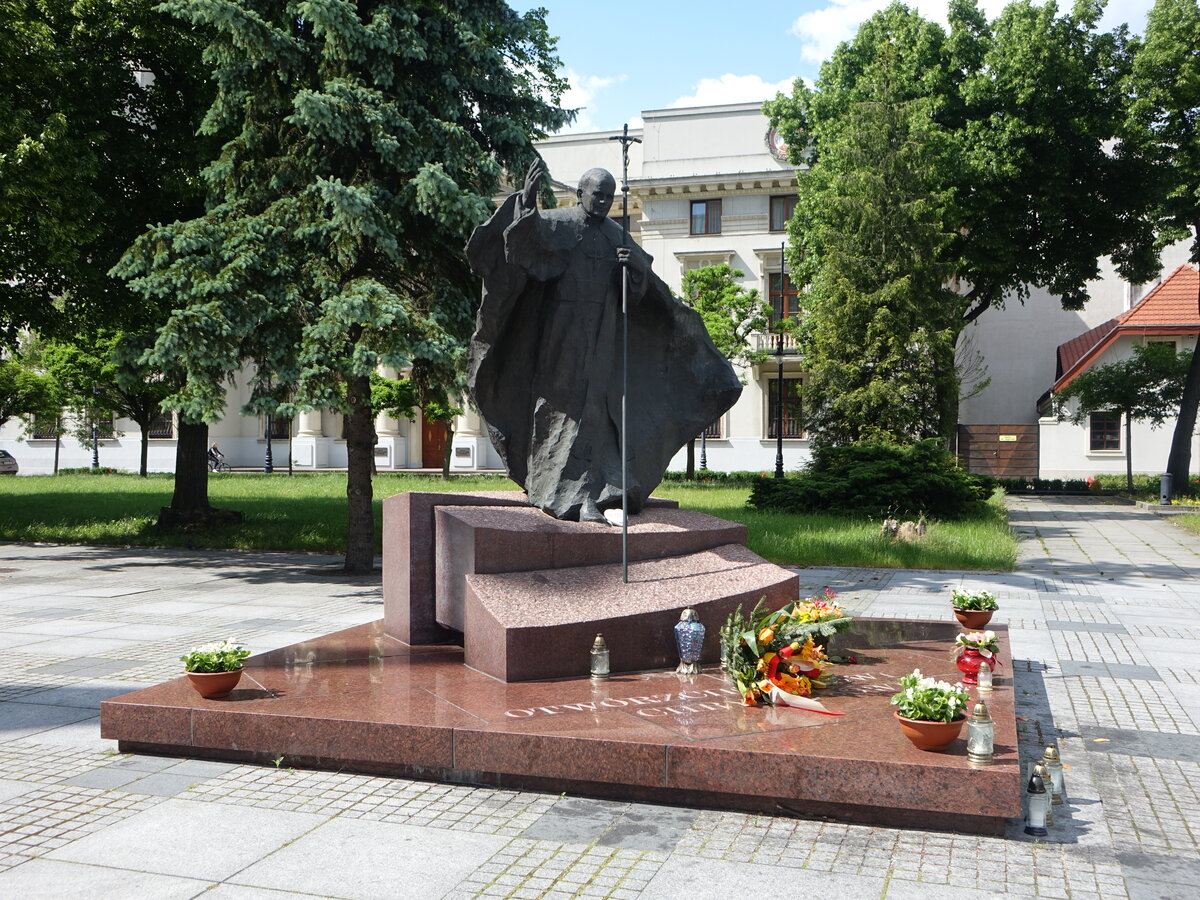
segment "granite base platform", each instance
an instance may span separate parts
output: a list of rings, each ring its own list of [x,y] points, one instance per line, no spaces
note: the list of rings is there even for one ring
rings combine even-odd
[[[948,651],[958,628],[952,623],[860,618],[834,645],[834,651],[857,656],[859,663],[839,667],[839,682],[821,698],[840,718],[783,708],[747,708],[718,670],[686,678],[667,670],[621,675],[600,683],[581,678],[507,684],[466,667],[459,646],[409,646],[387,636],[382,620],[251,658],[239,687],[225,700],[202,700],[183,678],[101,702],[101,733],[125,751],[271,763],[282,755],[288,766],[328,768],[460,783],[814,817],[906,827],[1001,835],[1007,819],[1021,815],[1021,787],[1011,678],[1004,669],[986,700],[996,722],[996,763],[981,769],[967,765],[965,735],[943,753],[917,752],[900,733],[888,702],[899,676],[919,667],[925,674],[958,679]],[[1000,626],[1001,656],[1009,660],[1007,632]]]
[[[587,675],[590,660],[574,648],[590,645],[597,633],[624,636],[610,645],[612,672],[634,672],[663,667],[673,660],[672,630],[684,608],[693,608],[709,632],[701,661],[712,663],[719,658],[717,630],[739,604],[751,608],[760,599],[776,609],[798,595],[797,575],[762,559],[746,548],[746,526],[678,507],[674,502],[651,497],[642,511],[632,517],[628,531],[628,569],[622,568],[622,531],[606,524],[557,520],[523,502],[523,495],[409,493],[389,497],[384,504],[384,562],[385,634],[408,644],[447,642],[462,645],[468,666],[507,682]]]

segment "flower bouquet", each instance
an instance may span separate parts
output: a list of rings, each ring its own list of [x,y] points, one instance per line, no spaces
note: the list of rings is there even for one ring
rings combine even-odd
[[[853,620],[834,601],[836,594],[828,589],[820,596],[787,604],[777,611],[767,610],[761,599],[747,618],[740,607],[729,618],[721,629],[722,664],[747,706],[783,704],[829,713],[816,701],[801,702],[798,698],[808,698],[813,691],[826,688],[833,679],[829,669],[832,665],[822,646],[825,639],[849,627]]]
[[[954,651],[957,666],[963,674],[963,682],[967,684],[977,684],[978,671],[982,662],[986,660],[993,669],[1001,664],[997,655],[999,648],[998,638],[993,630],[960,634],[956,637]]]

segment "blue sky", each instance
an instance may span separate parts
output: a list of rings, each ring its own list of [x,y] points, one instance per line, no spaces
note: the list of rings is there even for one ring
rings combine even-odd
[[[772,3],[744,0],[508,0],[515,10],[545,7],[551,33],[559,37],[558,54],[572,88],[563,105],[582,107],[578,120],[567,132],[619,129],[624,122],[639,126],[641,110],[762,100],[788,88],[795,77],[816,78],[820,64],[840,42],[852,36],[859,23],[887,4],[888,0],[781,0]],[[1107,29],[1125,21],[1134,32],[1141,32],[1152,0],[1110,0],[1101,26]],[[927,17],[945,22],[946,0],[909,0]],[[1003,0],[980,0],[990,17],[1004,7]],[[1059,8],[1069,8],[1071,0],[1061,0]]]

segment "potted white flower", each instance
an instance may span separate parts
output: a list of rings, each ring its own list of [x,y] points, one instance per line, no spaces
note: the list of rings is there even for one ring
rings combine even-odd
[[[953,589],[951,603],[956,617],[963,627],[974,630],[984,628],[990,621],[994,612],[999,609],[996,597],[988,591],[969,591]]]
[[[227,640],[193,648],[180,658],[184,665],[187,678],[198,693],[206,699],[219,699],[227,696],[239,682],[242,673],[244,660],[250,655],[250,651]]]
[[[895,716],[904,734],[919,750],[943,750],[958,738],[966,718],[966,706],[969,698],[966,690],[961,684],[955,685],[923,676],[918,668],[911,673],[898,679],[902,690],[892,697],[891,704],[898,707]]]

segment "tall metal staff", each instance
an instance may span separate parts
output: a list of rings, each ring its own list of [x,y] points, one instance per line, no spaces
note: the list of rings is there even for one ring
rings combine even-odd
[[[623,255],[621,259],[622,272],[622,373],[620,438],[622,474],[622,575],[624,583],[628,583],[628,505],[627,482],[628,471],[627,436],[628,341],[628,258]],[[642,142],[640,138],[629,136],[627,122],[623,127],[623,133],[609,138],[621,142],[622,152],[622,248],[628,250],[629,240],[628,217],[628,161],[630,144]]]
[[[785,244],[781,242],[781,263],[779,293],[780,301],[779,318],[777,322],[777,397],[775,421],[777,450],[774,477],[778,479],[785,479],[783,451],[783,428],[785,395],[784,390],[784,333],[782,323],[786,305],[786,273]]]

